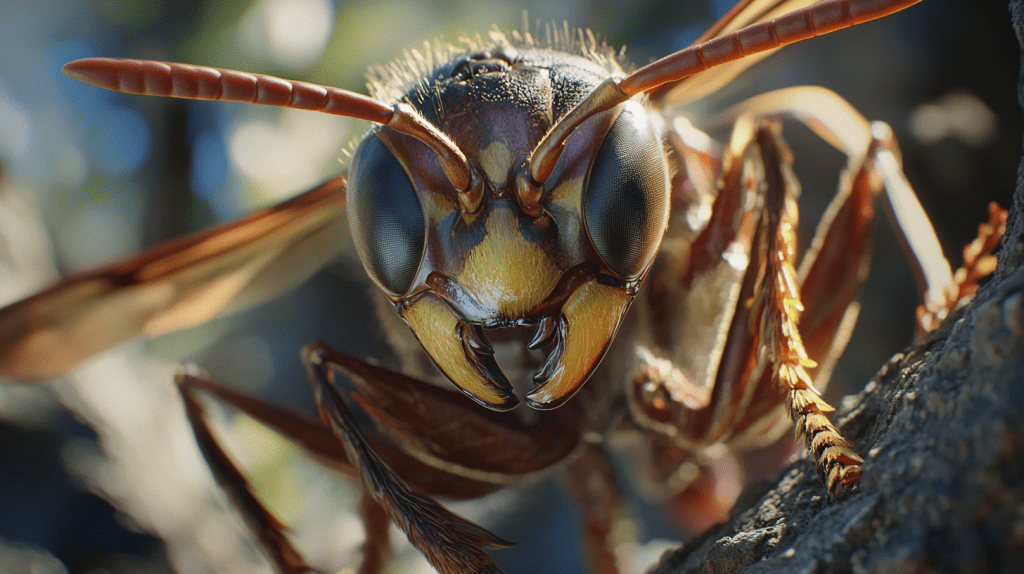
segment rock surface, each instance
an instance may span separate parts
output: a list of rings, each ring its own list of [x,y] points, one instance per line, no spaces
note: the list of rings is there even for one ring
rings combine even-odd
[[[729,521],[676,551],[667,552],[653,574],[712,572],[803,573],[1024,572],[1024,267],[1024,179],[1019,179],[995,275],[967,307],[945,322],[925,343],[895,356],[854,401],[848,401],[836,420],[857,451],[866,454],[863,481],[851,494],[829,504],[812,464],[803,459],[786,470],[777,482],[748,487]],[[1024,40],[1024,0],[1016,0],[1009,5],[1018,38]]]

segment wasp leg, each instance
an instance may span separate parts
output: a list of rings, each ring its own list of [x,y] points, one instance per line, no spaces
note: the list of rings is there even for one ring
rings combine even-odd
[[[310,376],[321,417],[343,443],[349,459],[356,465],[365,491],[375,502],[383,507],[389,518],[404,531],[411,543],[424,553],[431,565],[444,574],[461,572],[496,573],[500,571],[484,549],[506,547],[510,544],[477,525],[452,513],[429,498],[414,492],[391,469],[369,445],[345,400],[333,386],[334,368],[344,368],[336,359],[333,351],[321,343],[305,347],[303,354]]]
[[[462,499],[473,498],[493,491],[521,476],[543,470],[578,449],[582,409],[572,405],[542,415],[536,423],[527,426],[511,413],[497,413],[483,409],[459,392],[437,387],[365,362],[316,344],[306,350],[307,356],[323,355],[328,366],[309,365],[315,377],[338,370],[350,379],[354,387],[328,388],[330,404],[321,404],[331,417],[334,404],[357,404],[374,424],[359,430],[362,442],[374,453],[374,467],[388,466],[390,476],[401,476],[414,498],[428,500],[424,495]],[[178,384],[191,393],[200,388],[282,434],[334,469],[353,476],[361,475],[363,467],[352,459],[345,445],[337,439],[338,428],[290,412],[198,377],[182,374]],[[361,507],[368,533],[362,572],[372,572],[387,550],[386,527],[379,518],[390,516],[388,507],[378,508],[379,503],[371,491]],[[317,377],[313,384],[324,385]],[[213,456],[210,465],[219,464]]]
[[[804,347],[799,329],[799,317],[803,309],[795,270],[797,213],[794,190],[788,185],[794,178],[788,173],[788,150],[775,130],[762,128],[756,135],[757,148],[762,158],[766,183],[766,204],[763,218],[764,266],[760,271],[751,316],[755,338],[754,349],[763,354],[772,371],[772,379],[787,395],[787,403],[798,432],[804,436],[820,477],[826,484],[830,495],[834,496],[860,479],[863,459],[853,452],[851,443],[845,440],[825,415],[835,410],[825,402],[814,387],[807,369],[816,366]]]
[[[881,122],[870,122],[838,95],[824,88],[805,86],[784,89],[756,96],[739,104],[726,114],[731,116],[748,115],[763,118],[790,118],[803,123],[823,139],[848,156],[849,160],[838,193],[823,217],[813,242],[800,267],[799,275],[807,311],[800,325],[808,347],[821,352],[817,380],[826,381],[832,365],[845,344],[856,315],[856,296],[866,276],[870,253],[868,226],[874,215],[873,201],[881,196],[914,272],[924,305],[938,312],[954,279],[928,218],[902,172],[899,153],[889,127]],[[845,308],[848,312],[841,321],[837,317]]]
[[[209,465],[229,494],[232,501],[247,520],[269,557],[286,573],[296,572],[293,559],[297,554],[290,546],[282,533],[283,527],[258,501],[249,489],[244,477],[218,445],[201,417],[202,405],[196,400],[196,390],[203,390],[278,432],[300,446],[326,466],[354,477],[357,472],[334,433],[317,420],[299,415],[192,374],[184,373],[177,376],[177,384],[184,397],[197,440]],[[453,498],[473,498],[500,488],[502,483],[478,482],[451,474],[423,463],[391,444],[387,437],[375,430],[369,430],[367,439],[389,464],[411,479],[411,486],[418,491]],[[366,537],[363,547],[363,559],[359,574],[377,574],[383,571],[383,565],[390,550],[389,520],[383,508],[365,493],[360,505]]]
[[[584,415],[582,406],[571,402],[556,410],[538,413],[534,422],[526,424],[515,413],[490,411],[460,392],[440,387],[373,365],[332,349],[321,343],[313,343],[303,353],[308,358],[322,355],[330,368],[344,374],[354,386],[354,391],[343,387],[335,389],[370,416],[383,435],[413,457],[444,471],[449,482],[454,478],[503,485],[523,476],[545,470],[575,452],[579,446]],[[442,494],[428,490],[427,494]]]
[[[882,122],[869,122],[837,94],[823,88],[806,86],[785,89],[756,96],[736,106],[728,115],[748,114],[760,117],[788,117],[804,123],[825,140],[851,158],[845,179],[854,181],[844,186],[871,192],[858,201],[846,202],[843,191],[837,196],[823,219],[811,249],[804,259],[799,274],[807,308],[801,327],[822,323],[810,311],[817,308],[830,312],[852,302],[866,272],[867,252],[864,223],[872,214],[871,198],[881,196],[917,279],[922,303],[918,309],[918,340],[939,324],[946,315],[977,289],[979,279],[991,273],[996,262],[990,253],[997,247],[1005,227],[1006,211],[995,205],[990,206],[989,221],[979,227],[979,237],[965,248],[963,266],[952,274],[929,220],[902,171],[899,151],[890,128]],[[842,264],[855,261],[851,248],[862,254],[860,265]],[[832,293],[836,285],[845,285],[844,296]],[[819,305],[815,298],[833,298],[832,304]],[[814,346],[813,337],[807,337],[808,348]],[[850,277],[850,270],[856,270],[856,277]],[[822,265],[821,258],[832,262]],[[857,205],[851,209],[844,202]]]
[[[219,445],[205,421],[205,410],[196,396],[194,382],[199,379],[192,375],[180,374],[175,378],[184,401],[187,415],[198,444],[216,479],[242,514],[255,534],[263,550],[282,574],[300,574],[317,571],[305,563],[304,559],[288,540],[284,533],[286,527],[256,497],[245,477]]]
[[[878,123],[872,124],[837,94],[823,88],[806,86],[775,91],[750,98],[727,112],[726,117],[793,119],[803,123],[823,139],[848,156],[849,160],[840,180],[839,189],[822,218],[812,241],[799,266],[798,279],[804,310],[800,317],[799,328],[807,354],[817,365],[805,367],[820,391],[825,389],[836,361],[847,344],[860,308],[856,298],[868,273],[871,251],[871,231],[877,198],[885,196],[890,218],[903,240],[903,245],[919,282],[922,300],[929,301],[944,292],[952,279],[948,265],[928,220],[899,167],[898,152],[886,125]]]
[[[248,395],[216,384],[211,381],[189,375],[183,375],[178,383],[206,391],[284,436],[299,446],[327,467],[350,476],[357,476],[357,470],[349,460],[344,448],[332,431],[319,420],[296,414]],[[450,472],[423,462],[398,446],[392,438],[375,428],[362,430],[370,444],[399,475],[407,477],[410,487],[423,494],[456,499],[474,498],[494,491],[505,484],[501,481],[476,480],[461,476],[454,476]],[[417,414],[409,411],[408,416],[413,419]]]
[[[944,291],[945,299],[938,305],[923,303],[917,307],[917,322],[919,339],[939,325],[944,318],[954,309],[961,305],[976,292],[979,287],[978,281],[994,272],[998,259],[991,253],[999,246],[1002,236],[1006,230],[1008,211],[994,202],[989,204],[989,220],[979,225],[978,236],[963,249],[963,265],[953,273],[953,287]]]
[[[255,398],[218,385],[210,380],[186,373],[177,375],[177,384],[184,398],[188,415],[205,458],[222,485],[227,484],[231,500],[247,520],[269,557],[277,563],[279,570],[286,573],[299,570],[292,570],[292,557],[297,555],[280,531],[284,529],[255,498],[242,475],[214,440],[202,416],[202,407],[195,395],[197,388],[206,391],[287,437],[328,466],[350,475],[355,475],[355,469],[347,459],[344,449],[333,434],[318,421],[289,412]],[[389,521],[382,508],[364,495],[360,508],[366,536],[363,546],[363,561],[358,572],[362,574],[380,574],[390,549]],[[271,525],[278,527],[276,534],[266,526]],[[242,487],[238,486],[237,480],[243,481]]]

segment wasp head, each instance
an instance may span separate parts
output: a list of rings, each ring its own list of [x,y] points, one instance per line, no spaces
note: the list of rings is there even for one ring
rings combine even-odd
[[[385,127],[374,128],[359,146],[349,169],[348,216],[356,247],[369,275],[394,304],[435,364],[464,392],[485,407],[504,411],[518,404],[511,385],[495,361],[486,330],[511,327],[534,331],[524,338],[531,349],[551,348],[534,377],[535,388],[525,396],[529,405],[539,409],[557,408],[575,393],[600,363],[659,247],[668,217],[668,171],[660,137],[645,108],[631,100],[588,118],[571,134],[549,178],[538,184],[529,177],[529,160],[537,145],[552,126],[610,74],[588,59],[548,52],[513,53],[510,47],[466,56],[433,73],[430,81],[409,92],[405,99],[461,149],[472,168],[472,180],[467,190],[454,189],[433,152],[417,139]]]

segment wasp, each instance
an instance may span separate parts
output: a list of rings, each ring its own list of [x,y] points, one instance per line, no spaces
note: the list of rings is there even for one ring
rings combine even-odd
[[[123,263],[72,276],[39,294],[0,310],[0,374],[20,381],[50,378],[139,333],[152,336],[184,329],[289,289],[327,262],[347,228],[367,274],[446,383],[369,362],[315,342],[302,351],[322,419],[312,422],[235,392],[189,370],[175,377],[199,446],[273,561],[287,573],[310,570],[210,431],[198,395],[206,392],[266,423],[359,480],[365,492],[366,568],[371,572],[387,548],[386,523],[395,523],[440,572],[497,572],[487,549],[508,543],[435,502],[435,497],[473,498],[554,468],[566,473],[585,511],[587,551],[594,569],[615,572],[611,519],[620,509],[605,442],[619,432],[641,432],[656,470],[667,478],[684,462],[719,444],[740,450],[773,440],[795,420],[831,497],[856,486],[862,460],[825,416],[833,409],[817,394],[849,333],[876,201],[888,205],[922,285],[921,332],[928,331],[971,292],[999,235],[998,211],[961,277],[953,275],[901,170],[898,150],[886,125],[870,123],[832,92],[810,88],[780,91],[747,100],[728,112],[736,126],[724,147],[666,110],[708,95],[758,59],[784,45],[889,14],[914,1],[783,2],[742,2],[691,47],[628,73],[613,54],[587,35],[557,34],[548,42],[522,30],[458,50],[439,45],[434,53],[377,80],[371,95],[227,70],[136,60],[91,59],[70,63],[65,73],[100,87],[135,94],[240,101],[311,110],[367,120],[376,124],[356,149],[346,173],[282,204],[214,230],[159,246]],[[797,257],[797,187],[778,119],[800,120],[849,157],[848,171],[809,251]]]

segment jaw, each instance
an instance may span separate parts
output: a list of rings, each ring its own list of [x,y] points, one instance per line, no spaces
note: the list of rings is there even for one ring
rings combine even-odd
[[[525,397],[527,404],[536,409],[545,410],[557,408],[574,395],[589,377],[604,356],[634,296],[634,290],[602,282],[595,276],[578,285],[559,308],[529,325],[521,323],[515,328],[533,330],[528,348],[535,350],[550,346],[547,358],[532,378],[535,386]],[[515,407],[519,402],[510,383],[494,359],[494,352],[481,325],[467,321],[446,302],[433,292],[425,292],[412,301],[399,305],[399,313],[410,326],[426,352],[446,376],[467,395],[482,405],[493,410],[504,411]]]

